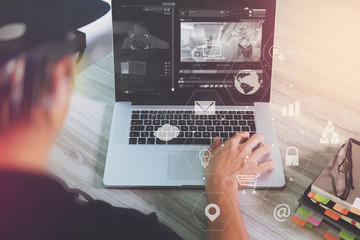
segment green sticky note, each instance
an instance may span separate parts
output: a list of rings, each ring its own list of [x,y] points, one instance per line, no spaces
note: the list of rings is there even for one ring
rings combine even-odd
[[[343,230],[341,230],[339,234],[340,237],[346,240],[353,240],[356,238],[347,232]]]
[[[307,227],[311,229],[315,226],[314,225],[308,222],[304,225]]]
[[[326,205],[327,203],[328,205],[329,200],[325,198],[318,194],[317,193],[314,197],[314,199],[315,199],[320,202]]]
[[[299,208],[298,208],[297,212],[306,217],[307,218],[311,217],[312,215],[312,213],[311,213],[305,209],[301,207]]]

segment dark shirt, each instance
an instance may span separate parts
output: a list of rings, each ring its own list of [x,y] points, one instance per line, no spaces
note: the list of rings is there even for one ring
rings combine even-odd
[[[136,210],[114,207],[104,201],[92,200],[90,196],[77,190],[69,189],[62,181],[50,176],[40,175],[18,172],[10,172],[0,171],[0,239],[13,240],[13,239],[30,240],[40,240],[44,239],[48,240],[67,239],[65,240],[97,239],[101,240],[120,239],[169,239],[173,240],[182,239],[169,228],[158,221],[156,214],[145,215]]]

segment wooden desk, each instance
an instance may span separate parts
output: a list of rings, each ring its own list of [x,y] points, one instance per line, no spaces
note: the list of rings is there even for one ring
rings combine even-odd
[[[300,154],[300,167],[285,167],[285,171],[287,183],[285,188],[281,190],[258,191],[256,195],[249,193],[241,196],[240,201],[244,219],[251,239],[321,239],[325,231],[319,227],[311,230],[298,227],[289,218],[283,222],[279,222],[274,219],[273,212],[276,206],[283,203],[288,205],[294,212],[296,208],[298,199],[306,188],[319,173],[336,152],[338,145],[321,145],[319,141],[328,120],[332,120],[342,142],[350,137],[360,139],[360,63],[359,59],[360,55],[360,2],[356,0],[305,0],[299,1],[283,0],[278,2],[277,13],[275,42],[282,50],[286,59],[283,63],[278,59],[274,59],[272,95],[273,109],[283,161],[287,147],[296,145]],[[51,154],[49,167],[56,174],[62,178],[72,187],[82,188],[96,198],[108,201],[113,205],[138,209],[145,213],[156,212],[162,222],[167,224],[186,239],[205,239],[205,233],[200,228],[192,213],[201,213],[206,205],[206,200],[201,190],[131,190],[105,189],[102,184],[103,175],[114,100],[113,66],[112,57],[109,56],[78,75],[67,121]],[[294,102],[301,101],[301,117],[282,117],[282,107]],[[199,222],[205,227],[206,222],[205,215]],[[200,201],[195,209],[195,201]]]

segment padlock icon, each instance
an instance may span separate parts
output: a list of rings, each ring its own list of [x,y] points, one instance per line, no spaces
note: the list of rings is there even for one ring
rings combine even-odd
[[[286,151],[286,166],[299,166],[299,158],[298,149],[296,147],[292,146],[290,147],[288,147]],[[294,153],[290,154],[290,150],[294,150]]]

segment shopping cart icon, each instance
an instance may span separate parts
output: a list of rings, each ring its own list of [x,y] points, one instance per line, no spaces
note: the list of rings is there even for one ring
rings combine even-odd
[[[252,193],[255,194],[256,194],[256,188],[257,180],[260,176],[260,174],[258,175],[236,175],[236,177],[241,187],[242,186],[249,187],[253,187],[253,189]],[[242,193],[245,194],[246,194],[246,192],[243,188]]]

